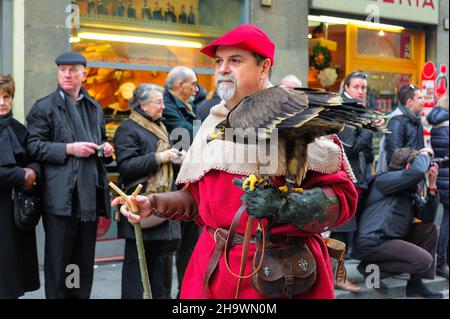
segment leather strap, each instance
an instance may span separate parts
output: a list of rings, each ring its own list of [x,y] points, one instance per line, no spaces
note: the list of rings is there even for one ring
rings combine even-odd
[[[262,265],[265,252],[266,244],[266,240],[265,231],[263,226],[260,220],[258,218],[258,227],[262,232],[262,251],[260,259],[258,265],[252,273],[247,275],[241,275],[237,274],[232,271],[228,261],[229,257],[229,252],[232,245],[233,239],[235,237],[238,223],[242,214],[247,207],[247,206],[244,202],[237,212],[234,217],[226,240],[225,247],[225,264],[229,272],[234,276],[241,279],[245,279],[249,278],[253,276],[258,272]],[[242,256],[242,258],[247,258],[247,256]]]
[[[127,194],[133,188],[140,184],[146,183],[147,182],[149,177],[147,176],[140,178],[137,180],[136,180],[129,184],[124,188],[124,192]]]
[[[221,228],[215,229],[209,226],[205,226],[213,238],[215,242],[215,247],[210,259],[207,269],[205,273],[203,284],[203,295],[206,296],[206,289],[208,285],[209,281],[211,277],[218,265],[224,249],[225,247],[226,239],[228,236],[228,230]],[[233,237],[232,245],[238,245],[243,243],[244,237],[239,234],[235,234],[234,239]]]

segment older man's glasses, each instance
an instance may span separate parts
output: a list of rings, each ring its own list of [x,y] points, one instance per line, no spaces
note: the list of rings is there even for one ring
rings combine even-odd
[[[198,82],[194,81],[196,82],[188,83],[190,82],[184,82],[187,83],[192,87],[194,88],[198,87],[199,83],[198,85]]]

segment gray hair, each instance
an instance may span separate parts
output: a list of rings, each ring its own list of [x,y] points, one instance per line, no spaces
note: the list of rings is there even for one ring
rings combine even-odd
[[[169,90],[172,90],[174,87],[176,82],[181,81],[183,82],[188,81],[190,76],[195,73],[193,70],[187,67],[179,66],[177,66],[170,71],[166,79],[166,85]]]
[[[281,84],[286,86],[289,87],[302,87],[302,83],[295,75],[291,74],[286,76],[281,80]]]
[[[145,84],[140,84],[133,92],[133,96],[129,101],[130,106],[133,108],[139,108],[141,104],[143,104],[151,102],[151,92],[156,91],[162,93],[164,93],[164,88],[158,85],[143,83]]]

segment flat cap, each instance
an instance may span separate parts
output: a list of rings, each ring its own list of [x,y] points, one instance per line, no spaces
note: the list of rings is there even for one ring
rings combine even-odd
[[[60,55],[56,58],[55,63],[58,65],[84,65],[86,68],[87,62],[86,58],[82,55],[78,53],[74,52],[67,52]]]
[[[216,51],[219,46],[230,46],[256,53],[271,60],[272,66],[274,62],[275,45],[264,31],[254,25],[246,24],[242,24],[227,33],[221,37],[215,40],[200,50],[204,54],[211,57],[214,57]]]

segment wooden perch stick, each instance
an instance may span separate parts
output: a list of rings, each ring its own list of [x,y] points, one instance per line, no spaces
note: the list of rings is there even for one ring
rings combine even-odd
[[[150,285],[145,255],[145,251],[143,242],[143,238],[140,223],[133,223],[135,233],[136,243],[140,268],[141,276],[144,292],[143,299],[152,299],[151,287]],[[124,200],[129,206],[133,214],[139,215],[139,210],[135,203],[118,187],[111,181],[108,185],[117,192]],[[137,196],[140,192],[142,188],[142,184],[139,184],[131,196]]]

